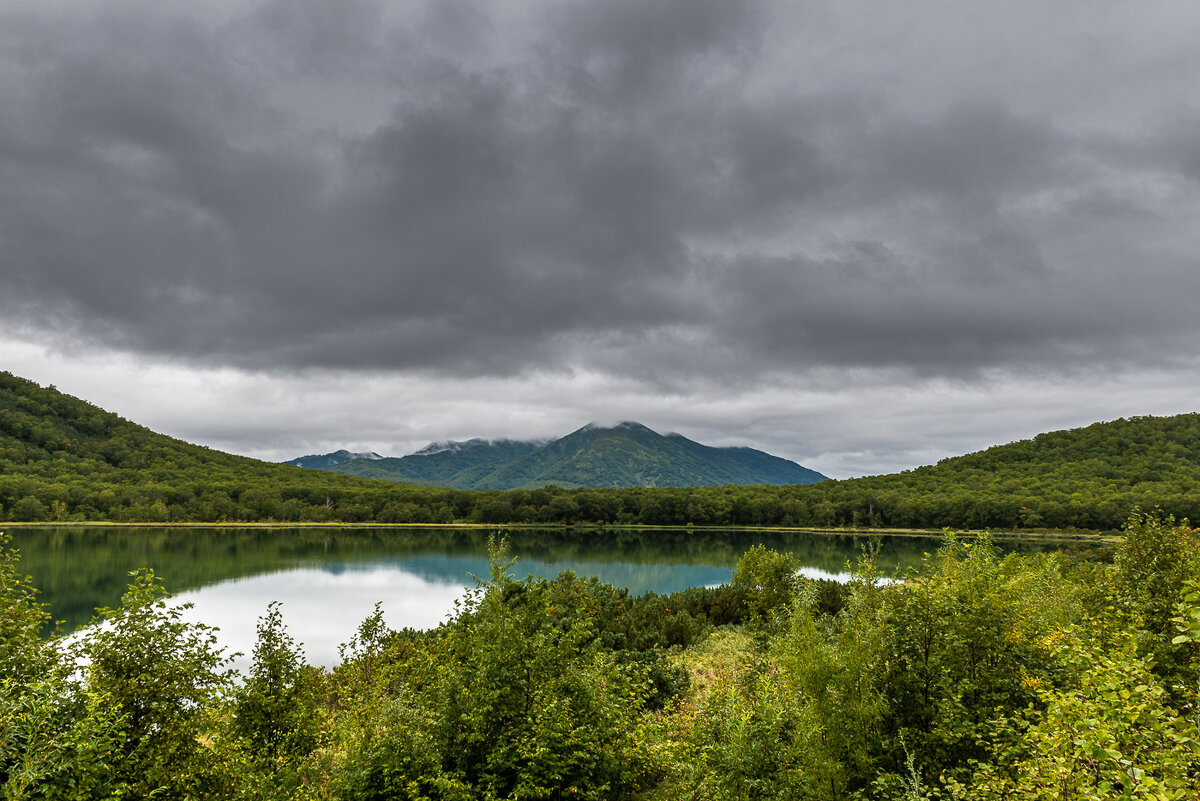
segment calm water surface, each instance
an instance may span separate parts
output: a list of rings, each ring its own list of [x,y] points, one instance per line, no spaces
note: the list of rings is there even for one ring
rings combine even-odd
[[[467,588],[489,573],[487,546],[494,529],[274,528],[7,528],[21,554],[20,571],[30,575],[54,617],[69,631],[86,624],[98,606],[117,606],[133,569],[152,568],[179,602],[194,603],[189,617],[220,628],[223,645],[249,655],[254,647],[256,621],[271,601],[281,601],[284,621],[313,664],[330,666],[338,661],[338,648],[379,602],[390,627],[432,628],[446,619]],[[799,533],[686,531],[680,530],[589,532],[549,529],[511,531],[507,535],[511,555],[519,559],[513,572],[553,577],[566,568],[639,593],[650,591],[661,593],[728,582],[739,556],[756,543],[795,554],[809,576],[846,578],[846,563],[857,558],[871,537]],[[920,564],[924,553],[937,549],[939,538],[877,537],[880,567],[887,574]]]

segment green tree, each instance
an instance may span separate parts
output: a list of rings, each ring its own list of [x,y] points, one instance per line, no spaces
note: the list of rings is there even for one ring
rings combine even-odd
[[[0,791],[5,799],[38,798],[86,798],[102,796],[119,738],[117,732],[119,715],[103,694],[86,690],[73,681],[73,660],[60,643],[42,638],[50,618],[28,578],[18,573],[18,554],[7,546],[8,538],[0,532]]]
[[[359,740],[359,754],[351,759],[349,794],[364,798],[543,798],[566,797],[610,799],[627,797],[636,771],[631,734],[646,691],[644,671],[599,646],[594,609],[554,605],[551,583],[532,577],[518,582],[507,573],[510,565],[499,552],[493,554],[491,579],[469,595],[457,617],[445,627],[429,651],[411,661],[405,681],[376,706],[377,716]]]
[[[1135,512],[1124,527],[1122,540],[1115,551],[1112,579],[1114,599],[1122,611],[1131,618],[1131,626],[1144,630],[1143,652],[1154,663],[1156,672],[1171,684],[1181,681],[1190,684],[1192,667],[1190,652],[1174,646],[1176,606],[1184,595],[1190,582],[1200,581],[1200,532],[1169,516]]]
[[[10,515],[14,520],[30,522],[37,522],[49,520],[50,512],[42,501],[31,495],[27,495],[13,504]]]
[[[207,717],[232,682],[223,650],[218,647],[214,628],[184,620],[183,613],[190,605],[168,605],[165,588],[149,569],[136,572],[119,608],[102,608],[83,639],[82,652],[88,662],[85,672],[89,691],[105,697],[120,717],[121,758],[114,763],[113,785],[134,796],[164,798],[188,798],[200,793],[211,779],[213,754],[200,741],[210,726]]]
[[[744,553],[733,570],[731,585],[736,589],[744,591],[752,612],[762,617],[768,616],[772,611],[786,607],[792,602],[800,582],[798,572],[799,562],[793,554],[770,550],[759,544],[752,547]]]
[[[256,643],[250,673],[234,697],[234,730],[248,742],[255,755],[270,760],[280,760],[305,755],[316,747],[319,730],[319,716],[316,700],[316,688],[310,669],[305,665],[302,652],[283,625],[279,602],[271,602],[265,615],[259,618]]]
[[[971,799],[1014,798],[1180,800],[1200,797],[1200,747],[1193,724],[1179,715],[1148,662],[1137,655],[1136,637],[1129,632],[1118,633],[1116,642],[1101,647],[1090,632],[1072,628],[1059,637],[1060,652],[1076,677],[1061,688],[1046,687],[1040,692],[1045,711],[1029,711],[1028,720],[1016,720],[1013,738],[1001,738],[992,761],[984,763],[971,779],[970,787],[957,786],[957,793]]]
[[[963,777],[970,760],[984,758],[996,710],[1020,708],[1037,701],[1037,689],[1061,670],[1051,635],[1078,620],[1082,610],[1077,586],[1064,578],[1062,564],[1055,556],[1002,557],[987,537],[971,544],[949,534],[945,543],[920,572],[908,575],[905,582],[885,595],[887,670],[879,679],[887,710],[877,751],[881,757],[881,769],[901,785],[908,773],[904,753],[888,745],[904,739],[925,785],[935,786],[943,777]]]

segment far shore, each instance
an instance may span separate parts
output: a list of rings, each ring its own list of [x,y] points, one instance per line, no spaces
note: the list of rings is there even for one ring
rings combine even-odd
[[[919,529],[871,527],[712,526],[689,524],[665,525],[631,524],[565,523],[410,523],[282,522],[278,521],[256,522],[126,522],[104,521],[16,521],[0,522],[0,532],[6,527],[19,528],[109,527],[116,528],[179,528],[280,529],[308,528],[379,529],[492,529],[508,531],[555,529],[595,532],[618,531],[671,531],[686,530],[701,534],[707,532],[758,532],[854,536],[938,537],[949,531],[962,538],[974,539],[986,534],[996,541],[1058,541],[1115,543],[1121,540],[1120,532],[1073,529],[964,530],[952,529]]]

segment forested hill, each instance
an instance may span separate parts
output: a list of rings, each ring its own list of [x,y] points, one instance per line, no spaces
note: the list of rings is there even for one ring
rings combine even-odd
[[[748,448],[719,448],[702,445],[678,434],[661,435],[640,423],[626,422],[610,427],[590,424],[550,443],[472,440],[441,451],[425,450],[409,456],[377,460],[354,459],[323,467],[332,471],[392,480],[476,490],[508,490],[552,485],[565,488],[676,487],[765,484],[811,484],[827,477],[786,459]]]
[[[55,390],[0,371],[0,521],[44,521],[246,522],[573,523],[824,526],[1008,529],[1022,527],[1116,529],[1137,506],[1200,521],[1200,416],[1138,417],[1047,434],[897,474],[804,485],[581,489],[548,488],[480,491],[415,486],[273,464],[227,454],[166,437]]]
[[[313,472],[229,454],[165,436],[64,393],[0,371],[0,519],[20,520],[67,519],[106,520],[239,519],[239,507],[258,499],[255,490],[304,492],[323,505],[328,492],[374,486],[375,482],[330,474],[317,485],[307,480]]]
[[[1043,434],[901,473],[834,482],[824,487],[817,518],[832,524],[882,522],[887,525],[921,527],[935,525],[986,527],[1042,526],[1117,529],[1134,508],[1160,508],[1181,518],[1200,519],[1200,414],[1190,413],[1167,417],[1135,417]]]

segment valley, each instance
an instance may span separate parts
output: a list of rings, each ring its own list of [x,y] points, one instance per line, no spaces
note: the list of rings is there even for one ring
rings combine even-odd
[[[1177,518],[1200,519],[1200,416],[1135,417],[1045,434],[899,473],[850,479],[781,484],[783,471],[749,485],[745,469],[801,471],[805,468],[747,449],[715,449],[631,424],[613,429],[585,428],[548,445],[512,442],[445,449],[398,459],[356,459],[319,470],[270,463],[201,447],[162,435],[75,398],[7,373],[0,373],[0,519],[16,522],[451,524],[749,526],[938,530],[947,527],[963,529],[1116,531],[1134,510],[1158,509]],[[683,479],[683,468],[715,451],[725,460],[724,483],[696,487]],[[353,476],[347,471],[416,462],[431,467],[420,480]],[[588,464],[611,485],[635,480],[638,470],[647,486],[589,486]],[[469,481],[477,490],[432,484]]]

